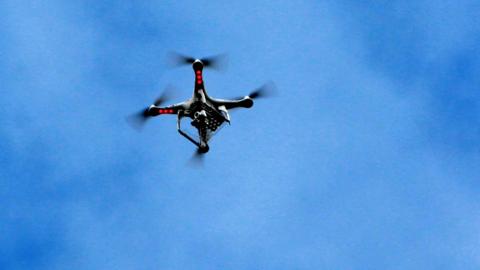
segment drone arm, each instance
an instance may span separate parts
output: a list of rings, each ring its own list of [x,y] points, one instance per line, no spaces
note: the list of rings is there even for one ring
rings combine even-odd
[[[228,109],[239,108],[251,108],[253,105],[253,99],[247,96],[243,98],[236,100],[235,100],[213,99],[212,101],[218,106],[224,106],[228,111]]]
[[[177,113],[177,109],[166,107],[158,107],[154,105],[151,105],[147,110],[147,114],[150,116],[157,116],[163,114],[175,114]]]
[[[160,107],[153,105],[152,105],[148,108],[146,113],[150,116],[157,116],[163,114],[178,114],[179,110],[182,110],[183,108],[183,103],[179,103],[181,104],[177,104],[164,107]]]

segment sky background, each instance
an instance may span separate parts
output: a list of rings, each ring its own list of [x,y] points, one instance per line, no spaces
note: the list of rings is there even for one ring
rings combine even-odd
[[[472,0],[358,1],[215,1],[6,1],[0,2],[0,269],[473,269],[480,268],[480,76],[480,2]],[[275,98],[258,100],[253,109],[231,112],[232,125],[224,128],[212,140],[203,168],[188,166],[195,147],[177,133],[173,115],[152,120],[141,134],[127,126],[125,117],[151,103],[168,83],[177,86],[174,103],[191,97],[194,80],[191,68],[168,69],[165,55],[172,50],[199,57],[226,52],[230,54],[227,72],[205,71],[205,86],[211,96],[221,98],[243,95],[269,80],[276,82],[278,94]]]

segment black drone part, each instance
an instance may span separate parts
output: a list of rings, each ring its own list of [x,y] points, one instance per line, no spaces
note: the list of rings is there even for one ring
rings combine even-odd
[[[183,55],[175,52],[170,52],[168,56],[173,67],[174,66],[193,65],[195,70],[200,69],[204,67],[206,68],[210,68],[219,70],[224,68],[226,66],[227,58],[227,54],[220,54],[204,58],[197,59],[192,57]],[[201,67],[198,66],[201,65]]]

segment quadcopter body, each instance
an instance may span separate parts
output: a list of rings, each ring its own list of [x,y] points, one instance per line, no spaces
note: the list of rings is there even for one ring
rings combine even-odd
[[[191,64],[195,75],[195,84],[192,98],[183,102],[167,106],[161,106],[165,98],[161,97],[157,101],[142,112],[143,119],[157,116],[167,114],[177,115],[177,131],[188,140],[197,146],[197,153],[203,154],[209,151],[209,147],[208,142],[221,126],[227,123],[230,124],[230,118],[228,110],[235,108],[251,108],[253,105],[253,99],[264,95],[266,90],[264,86],[243,97],[234,99],[217,99],[210,97],[205,89],[203,74],[203,69],[210,66],[214,63],[213,59],[195,59],[187,57],[182,57],[182,62]],[[182,119],[186,117],[191,119],[190,124],[198,131],[198,139],[196,139],[181,128]]]

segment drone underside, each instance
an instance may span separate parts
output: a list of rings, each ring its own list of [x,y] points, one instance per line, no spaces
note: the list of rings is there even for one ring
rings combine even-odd
[[[272,92],[273,84],[267,84],[252,92],[248,96],[232,99],[216,99],[209,97],[204,87],[203,72],[204,67],[218,68],[220,60],[225,57],[219,56],[201,59],[196,59],[172,53],[171,57],[177,65],[182,64],[191,64],[195,74],[195,86],[192,98],[183,102],[164,107],[160,106],[167,100],[167,91],[150,106],[138,114],[133,118],[139,121],[134,121],[136,127],[140,128],[144,124],[146,120],[159,115],[168,114],[172,114],[177,115],[177,129],[179,133],[198,147],[197,154],[203,154],[209,151],[208,142],[213,136],[226,123],[230,123],[229,109],[240,108],[249,108],[253,106],[253,99],[265,96]],[[197,136],[193,135],[181,127],[181,120],[186,117],[191,119],[190,125],[196,130]]]

